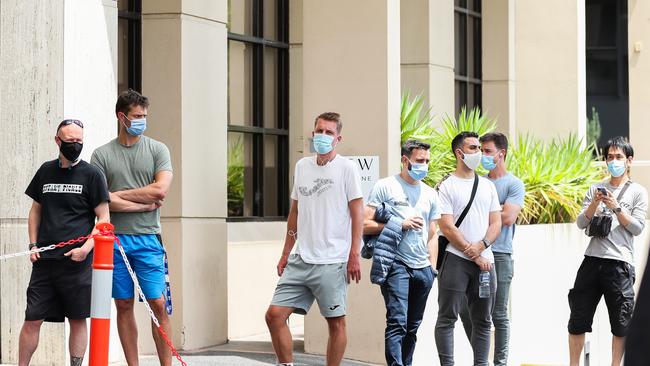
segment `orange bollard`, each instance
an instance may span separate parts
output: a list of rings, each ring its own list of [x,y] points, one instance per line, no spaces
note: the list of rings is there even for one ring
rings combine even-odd
[[[110,235],[99,235],[94,238],[94,251],[92,279],[91,306],[90,343],[89,352],[89,366],[108,366],[110,322],[113,266],[113,246],[115,238],[112,233],[114,228],[110,223],[100,223],[95,227],[102,233],[110,232]]]

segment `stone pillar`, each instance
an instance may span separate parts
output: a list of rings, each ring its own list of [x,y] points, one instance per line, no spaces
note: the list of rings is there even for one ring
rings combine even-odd
[[[54,159],[58,154],[54,139],[56,125],[64,118],[78,118],[85,122],[85,142],[82,157],[87,161],[94,148],[106,142],[114,133],[112,107],[115,97],[117,8],[114,0],[70,0],[65,2],[55,1],[1,1],[0,6],[1,27],[0,32],[0,68],[11,72],[3,72],[0,77],[0,122],[4,130],[0,136],[5,156],[12,156],[0,163],[2,171],[0,198],[0,224],[1,254],[25,250],[28,242],[27,219],[31,201],[23,192],[37,169],[44,161]],[[25,256],[0,263],[0,317],[1,363],[17,363],[18,337],[24,318],[26,288],[32,268]],[[40,342],[32,363],[38,365],[61,365],[67,363],[67,328],[62,324],[47,323],[42,327]]]
[[[172,338],[177,348],[194,349],[227,342],[227,230],[225,220],[227,213],[226,193],[227,139],[227,1],[171,0],[167,1],[145,0],[143,4],[143,93],[150,98],[148,135],[167,144],[171,153],[174,170],[174,181],[162,210],[163,237],[169,256],[174,314],[172,318]],[[154,352],[153,342],[147,331],[147,317],[140,308],[139,320],[141,352]]]
[[[395,0],[326,1],[304,1],[303,6],[303,94],[303,128],[305,137],[313,129],[314,117],[324,111],[341,112],[343,121],[343,140],[337,151],[344,155],[378,155],[380,159],[380,175],[385,176],[399,171],[400,63],[400,2]],[[369,268],[364,266],[361,284],[350,284],[348,302],[348,344],[346,357],[381,362],[383,356],[375,351],[376,347],[383,344],[384,310],[378,288],[368,282]],[[318,307],[314,306],[305,320],[305,351],[315,353],[324,353],[327,342],[327,325],[318,312]]]
[[[498,129],[509,135],[512,143],[516,138],[515,109],[516,111],[515,92],[515,0],[495,0],[482,2],[482,42],[483,46],[482,55],[482,73],[483,77],[482,84],[483,103],[482,109],[489,117],[497,119]]]
[[[455,114],[454,93],[454,7],[452,1],[420,0],[401,1],[400,7],[401,49],[401,77],[402,93],[409,92],[412,97],[418,94],[422,94],[425,101],[425,107],[431,106],[434,114],[438,117]]]
[[[584,137],[586,133],[585,28],[585,10],[583,1],[550,0],[548,1],[524,0],[516,2],[515,13],[515,72],[517,81],[515,95],[515,116],[517,133],[528,133],[546,140],[571,133]]]
[[[650,21],[650,2],[639,0],[628,0],[628,29],[629,57],[628,61],[629,69],[629,138],[635,150],[635,159],[632,170],[633,179],[650,190],[650,146],[645,141],[648,116],[650,115]]]

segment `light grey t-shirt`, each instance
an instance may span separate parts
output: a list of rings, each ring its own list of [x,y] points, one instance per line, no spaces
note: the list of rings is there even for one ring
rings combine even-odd
[[[155,174],[161,171],[172,171],[169,149],[163,143],[143,135],[138,142],[131,146],[122,146],[116,138],[95,150],[91,158],[91,163],[99,168],[107,180],[108,190],[112,192],[143,187],[154,182]],[[111,212],[111,223],[115,226],[115,234],[160,234],[160,209],[147,212]]]
[[[420,181],[415,185],[409,184],[398,174],[377,181],[372,190],[369,197],[368,205],[375,208],[385,202],[392,206],[398,217],[403,220],[416,216],[423,218],[423,226],[421,230],[409,230],[403,233],[402,239],[397,248],[397,258],[411,268],[423,268],[430,265],[428,247],[428,240],[429,224],[440,217],[437,191]]]
[[[494,183],[499,199],[500,204],[511,203],[523,207],[525,195],[525,187],[522,181],[512,174],[509,173],[504,176],[496,179],[492,179],[488,176],[485,177]],[[495,253],[504,253],[513,254],[513,240],[515,229],[515,224],[508,226],[502,225],[500,234],[492,245],[492,251]]]
[[[624,261],[634,266],[633,249],[634,236],[639,235],[644,228],[648,203],[648,197],[647,190],[639,184],[632,182],[619,201],[622,211],[633,216],[633,221],[626,227],[620,225],[616,215],[612,213],[612,224],[610,234],[606,237],[592,237],[584,255],[601,258],[619,260]],[[611,192],[616,199],[624,185],[617,187],[612,186],[609,182],[602,182],[591,186],[587,193],[583,203],[583,209],[576,221],[577,225],[580,229],[584,229],[588,226],[590,221],[584,214],[596,193],[596,187],[604,187]],[[597,208],[597,214],[607,209],[603,202]]]

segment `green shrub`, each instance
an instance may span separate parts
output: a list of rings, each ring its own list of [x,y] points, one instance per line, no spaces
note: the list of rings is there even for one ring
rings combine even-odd
[[[595,166],[594,145],[584,148],[580,139],[573,135],[546,143],[531,136],[518,136],[514,144],[511,138],[507,160],[508,171],[524,181],[526,189],[525,203],[518,221],[525,224],[573,222],[580,211],[584,195],[590,185],[605,178],[605,170]],[[480,109],[475,108],[468,112],[463,107],[457,119],[446,115],[442,120],[439,128],[432,127],[429,111],[416,124],[412,113],[403,113],[412,110],[414,105],[418,107],[418,116],[422,109],[421,99],[416,98],[409,102],[407,94],[402,100],[402,127],[402,142],[409,138],[417,138],[431,143],[431,162],[425,182],[433,187],[447,174],[455,170],[456,162],[451,150],[451,142],[454,136],[463,131],[474,131],[480,136],[496,129],[496,121],[481,113]],[[479,168],[478,173],[483,175],[488,173],[483,168]]]
[[[227,172],[227,182],[228,216],[243,216],[244,196],[244,146],[241,136],[232,141],[228,141]]]
[[[590,145],[597,145],[601,135],[601,124],[599,118],[599,114],[596,109],[596,108],[592,106],[592,110],[591,119],[587,119],[587,143]]]
[[[571,133],[567,138],[555,139],[546,144],[528,135],[518,137],[516,143],[511,146],[507,162],[509,171],[523,180],[526,188],[525,204],[517,221],[528,224],[573,222],[581,210],[583,198],[590,185],[605,178],[605,171],[594,164],[595,160],[592,148],[584,148],[580,139]]]

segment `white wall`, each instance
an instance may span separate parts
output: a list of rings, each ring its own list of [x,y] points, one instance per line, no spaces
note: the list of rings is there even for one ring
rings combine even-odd
[[[264,317],[273,295],[278,279],[276,266],[283,248],[286,229],[286,221],[253,223],[249,222],[235,223],[228,223],[228,339],[235,339],[255,335],[268,333]],[[290,320],[292,325],[299,325],[303,323],[303,316],[292,316]]]
[[[568,360],[568,341],[567,324],[569,316],[568,295],[588,242],[587,237],[573,224],[558,224],[554,225],[530,225],[517,227],[515,243],[515,272],[511,292],[510,309],[512,322],[509,361],[511,365],[530,364],[566,364]],[[385,321],[385,309],[378,287],[368,282],[369,261],[364,261],[364,284],[350,286],[348,324],[357,324],[348,328],[348,338],[356,341],[348,343],[347,356],[371,362],[383,362],[383,332]],[[414,357],[414,365],[439,365],[434,338],[434,330],[438,309],[437,301],[438,293],[435,284],[428,300],[424,318],[418,333],[418,342]],[[591,366],[608,365],[610,360],[611,336],[604,300],[599,306],[594,322],[594,332],[586,337],[591,343]],[[324,353],[326,337],[326,327],[320,316],[310,312],[306,319],[306,328],[314,331],[305,333],[305,344],[310,346],[313,353]],[[456,322],[455,341],[456,365],[468,365],[472,363],[472,353],[460,321]],[[640,237],[636,237],[636,275],[643,274],[650,238],[650,231],[646,228]]]
[[[570,313],[567,297],[569,289],[573,287],[574,280],[588,242],[587,237],[573,224],[558,224],[556,225],[522,225],[517,227],[515,243],[515,273],[511,289],[510,311],[511,315],[511,333],[509,361],[510,365],[531,364],[568,364],[568,340],[567,325]],[[418,333],[418,344],[414,360],[415,364],[438,364],[433,333],[438,308],[437,303],[437,287],[434,287],[429,299],[422,327]],[[591,342],[591,366],[609,365],[611,353],[611,336],[605,303],[601,300],[593,325],[594,332],[587,335],[587,340]],[[460,365],[472,364],[471,351],[459,319],[455,332],[456,348],[456,363]],[[650,230],[646,229],[641,236],[636,238],[637,288],[640,281],[639,275],[644,270],[650,236]]]

